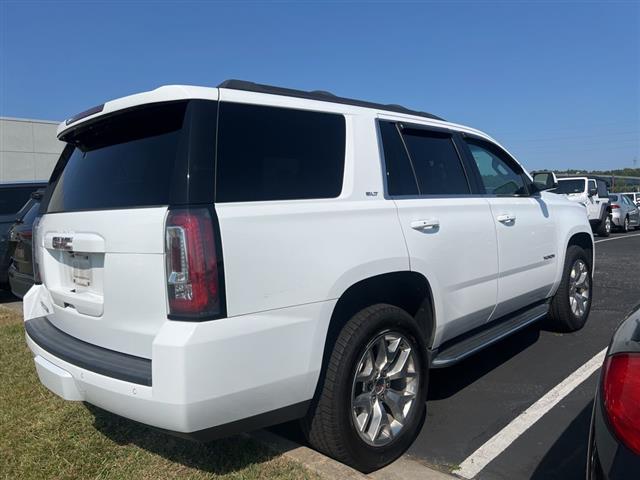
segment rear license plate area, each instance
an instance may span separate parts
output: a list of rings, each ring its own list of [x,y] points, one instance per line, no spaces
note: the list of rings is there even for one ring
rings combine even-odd
[[[71,253],[71,262],[72,284],[83,289],[92,286],[92,275],[91,262],[88,254],[87,255],[76,253]]]

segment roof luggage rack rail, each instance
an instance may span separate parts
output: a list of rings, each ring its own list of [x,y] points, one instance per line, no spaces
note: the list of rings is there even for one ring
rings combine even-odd
[[[418,116],[436,120],[444,121],[444,119],[435,115],[421,111],[412,110],[397,104],[382,104],[366,101],[347,98],[337,96],[329,92],[320,90],[306,91],[274,86],[266,85],[242,80],[230,79],[222,82],[217,87],[222,88],[277,95],[329,102],[350,105]]]

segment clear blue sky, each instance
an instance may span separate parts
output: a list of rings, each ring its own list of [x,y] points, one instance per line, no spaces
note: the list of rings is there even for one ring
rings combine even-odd
[[[615,2],[375,2],[107,2],[0,1],[0,115],[59,120],[106,100],[172,83],[214,85],[230,77],[303,89],[323,89],[341,95],[422,109],[489,132],[530,168],[619,168],[640,165],[640,1]]]

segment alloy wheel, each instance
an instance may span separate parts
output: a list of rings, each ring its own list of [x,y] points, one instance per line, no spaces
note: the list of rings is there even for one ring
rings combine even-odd
[[[378,447],[388,445],[401,433],[415,405],[420,383],[420,367],[417,355],[412,345],[405,336],[397,332],[386,332],[375,337],[367,346],[355,369],[351,399],[351,411],[353,421],[359,436],[367,444]]]
[[[581,259],[577,259],[574,263],[570,272],[569,285],[569,301],[572,312],[576,317],[580,318],[585,314],[590,298],[591,285],[590,282],[588,268],[585,262]]]

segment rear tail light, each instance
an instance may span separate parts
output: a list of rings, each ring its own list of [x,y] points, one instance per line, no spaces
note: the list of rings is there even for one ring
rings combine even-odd
[[[636,454],[640,455],[640,353],[627,353],[614,355],[606,359],[604,367],[603,384],[603,397],[605,409],[610,423],[617,437],[631,450]]]
[[[38,229],[40,224],[41,217],[36,217],[32,225],[32,261],[34,280],[34,284],[41,284],[42,282],[40,273],[39,260],[39,245],[40,237],[38,233]]]
[[[611,204],[611,208],[614,209],[619,209],[620,207],[619,205],[615,204]]]
[[[170,210],[166,222],[166,266],[169,318],[179,320],[204,320],[224,317],[224,308],[222,284],[222,266],[219,245],[216,241],[212,215],[207,207],[195,209],[178,209]]]

